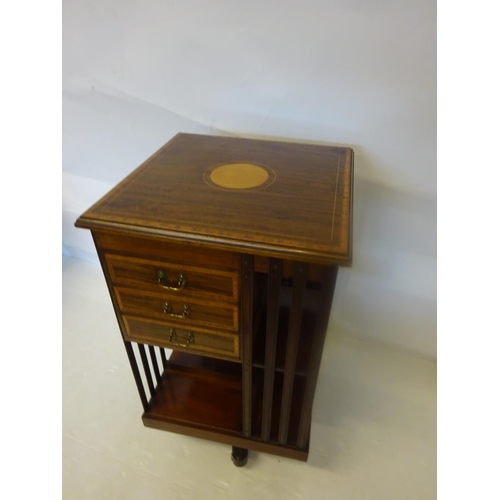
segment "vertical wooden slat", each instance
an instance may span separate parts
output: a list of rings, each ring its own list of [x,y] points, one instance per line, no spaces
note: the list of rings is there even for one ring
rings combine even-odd
[[[143,344],[138,344],[138,346],[146,378],[148,385],[150,391],[151,397],[155,395],[155,389],[151,374],[150,368],[145,349]]]
[[[154,346],[149,345],[149,351],[151,360],[157,383],[158,384],[160,383],[161,375],[160,373],[158,364],[155,350]]]
[[[278,325],[281,283],[283,263],[281,259],[277,259],[271,258],[269,265],[268,300],[267,309],[266,332],[265,361],[263,398],[262,424],[261,435],[262,440],[266,442],[270,440],[270,434],[272,414],[273,391],[275,370],[276,344]]]
[[[315,389],[317,382],[323,348],[327,330],[331,307],[336,281],[338,271],[338,267],[331,266],[325,268],[320,298],[319,312],[319,316],[316,323],[309,364],[309,372],[307,378],[298,435],[297,444],[298,448],[302,449],[306,447],[308,442],[312,415],[312,411]]]
[[[285,364],[284,380],[280,416],[280,421],[278,437],[278,443],[284,445],[287,443],[290,413],[295,373],[295,368],[299,337],[301,325],[303,300],[307,277],[307,264],[302,262],[295,262],[292,296],[292,300],[289,323]]]
[[[243,337],[242,348],[243,349],[242,356],[242,379],[243,401],[242,400],[243,434],[244,437],[251,437],[252,427],[251,423],[252,407],[252,354],[253,332],[253,255],[242,255],[242,333]]]
[[[164,348],[160,348],[161,357],[163,366],[163,369],[166,370],[168,361],[167,360],[165,350]]]
[[[133,350],[131,343],[128,341],[124,341],[125,348],[137,387],[143,407],[144,411],[147,412],[149,411],[149,405],[137,363]]]

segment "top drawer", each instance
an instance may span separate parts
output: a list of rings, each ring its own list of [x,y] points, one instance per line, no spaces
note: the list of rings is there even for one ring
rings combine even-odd
[[[113,254],[106,254],[106,260],[111,279],[114,284],[129,285],[135,285],[147,289],[157,291],[163,290],[176,293],[180,295],[195,295],[215,298],[216,297],[238,301],[238,273],[234,271],[214,269],[164,260],[153,260]]]

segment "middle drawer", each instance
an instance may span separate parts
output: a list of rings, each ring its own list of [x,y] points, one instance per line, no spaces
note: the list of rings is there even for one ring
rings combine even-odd
[[[202,300],[194,298],[181,298],[177,295],[165,293],[154,293],[149,291],[115,287],[114,291],[121,311],[126,314],[131,313],[162,319],[171,324],[185,327],[196,326],[219,328],[232,331],[238,331],[239,327],[238,308],[237,304],[222,302]]]

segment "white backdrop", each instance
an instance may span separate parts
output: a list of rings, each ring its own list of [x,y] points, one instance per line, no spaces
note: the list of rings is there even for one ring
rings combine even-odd
[[[354,267],[340,271],[330,328],[345,334],[384,343],[434,359],[436,353],[436,1],[416,0],[241,1],[107,0],[63,0],[63,253],[98,262],[89,232],[72,227],[80,214],[179,131],[289,140],[351,146],[355,150]]]

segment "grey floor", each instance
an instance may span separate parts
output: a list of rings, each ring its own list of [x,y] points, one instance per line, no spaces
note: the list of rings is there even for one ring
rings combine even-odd
[[[314,407],[309,459],[307,463],[252,452],[245,468],[237,468],[231,463],[229,446],[145,428],[140,419],[142,409],[125,353],[101,270],[97,264],[64,257],[63,263],[63,499],[125,500],[130,499],[241,499],[270,498],[274,499],[405,500],[427,500],[436,498],[436,364],[410,355],[328,332]]]

